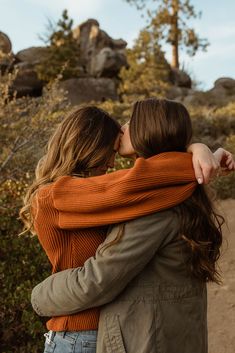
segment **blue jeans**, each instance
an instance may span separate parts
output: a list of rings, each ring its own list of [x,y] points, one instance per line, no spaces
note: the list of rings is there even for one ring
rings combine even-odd
[[[96,353],[96,349],[97,331],[95,330],[91,330],[87,331],[78,331],[74,332],[70,331],[57,331],[59,332],[50,331],[45,334],[46,339],[45,344],[45,348],[44,353]]]

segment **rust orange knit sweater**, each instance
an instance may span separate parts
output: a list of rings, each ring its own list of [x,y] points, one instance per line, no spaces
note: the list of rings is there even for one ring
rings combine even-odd
[[[195,178],[190,154],[169,152],[148,159],[138,158],[133,169],[120,171],[110,174],[86,179],[68,176],[61,177],[55,182],[40,188],[35,199],[34,206],[35,221],[34,225],[40,241],[52,265],[53,273],[69,268],[80,267],[89,257],[93,256],[100,243],[104,241],[107,229],[107,225],[132,219],[161,210],[172,207],[182,202],[192,194],[196,186]],[[93,308],[74,315],[58,317],[54,317],[47,322],[47,329],[57,331],[69,331],[90,330],[98,328],[99,308]]]

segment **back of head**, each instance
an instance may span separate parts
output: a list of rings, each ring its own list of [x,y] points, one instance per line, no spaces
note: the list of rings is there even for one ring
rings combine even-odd
[[[187,148],[190,143],[192,136],[192,126],[189,114],[187,110],[181,103],[164,99],[149,98],[144,100],[138,101],[134,104],[133,110],[130,122],[130,138],[137,155],[141,157],[147,158],[160,153],[173,151],[186,152]],[[222,243],[222,237],[221,226],[223,222],[223,218],[214,212],[212,203],[202,185],[198,185],[192,196],[180,205],[178,206],[177,210],[179,214],[180,226],[180,234],[188,246],[189,250],[189,259],[188,268],[193,276],[204,282],[209,281],[214,281],[219,283],[219,274],[216,267],[216,263],[220,255],[220,247]]]
[[[24,200],[24,206],[20,212],[20,216],[25,224],[25,229],[33,231],[33,226],[32,201],[34,196],[40,187],[53,182],[61,176],[70,175],[75,175],[86,176],[93,175],[97,168],[101,167],[105,167],[113,154],[113,150],[114,144],[120,132],[120,125],[106,112],[94,106],[85,106],[77,109],[68,115],[58,126],[48,143],[46,153],[39,162],[36,169],[36,179],[28,190]]]
[[[138,101],[134,104],[132,115],[130,121],[130,136],[133,147],[139,156],[147,158],[160,153],[172,151],[176,151],[185,152],[191,140],[192,134],[192,127],[190,117],[188,111],[181,103],[165,99],[149,98],[144,100]]]
[[[55,131],[48,144],[47,152],[39,162],[36,174],[36,179],[46,178],[48,182],[52,182],[57,178],[64,175],[78,174],[86,176],[91,175],[95,169],[106,164],[110,158],[113,152],[113,146],[120,130],[120,125],[106,112],[94,106],[85,106],[77,109],[68,115],[61,123]]]

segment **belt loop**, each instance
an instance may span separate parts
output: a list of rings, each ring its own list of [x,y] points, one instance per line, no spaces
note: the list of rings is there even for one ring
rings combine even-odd
[[[49,332],[49,337],[47,338],[51,341],[50,342],[53,340],[54,336],[54,333],[51,329]]]
[[[55,332],[54,332],[50,330],[49,332],[44,334],[44,335],[46,339],[47,344],[51,344],[53,339],[55,335]]]

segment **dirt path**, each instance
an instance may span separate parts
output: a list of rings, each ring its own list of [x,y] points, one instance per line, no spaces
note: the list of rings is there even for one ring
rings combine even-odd
[[[208,285],[208,320],[209,342],[209,353],[235,353],[235,200],[228,199],[230,200],[221,201],[220,206],[222,213],[226,219],[228,228],[224,228],[224,236],[227,241],[227,246],[225,243],[224,246],[223,253],[221,257],[220,264],[222,272],[223,282],[222,286],[212,285]]]

